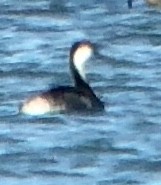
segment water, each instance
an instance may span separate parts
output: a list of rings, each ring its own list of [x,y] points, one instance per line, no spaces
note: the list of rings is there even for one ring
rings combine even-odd
[[[161,184],[161,148],[160,144],[161,136],[161,106],[160,102],[161,96],[161,37],[160,10],[147,7],[143,1],[135,2],[133,10],[128,10],[126,2],[122,0],[100,1],[91,0],[78,2],[74,1],[25,0],[21,1],[7,0],[1,0],[0,5],[0,55],[1,59],[0,72],[0,98],[1,102],[0,107],[0,178],[1,184],[12,185],[28,184],[33,185],[56,185],[60,184],[79,185],[149,185]],[[74,114],[66,115],[48,115],[40,117],[30,117],[18,113],[19,106],[24,99],[33,94],[47,89],[52,85],[65,85],[71,83],[68,65],[69,48],[74,41],[87,38],[98,45],[98,56],[88,64],[87,76],[94,90],[106,104],[106,110],[104,114],[88,115]]]

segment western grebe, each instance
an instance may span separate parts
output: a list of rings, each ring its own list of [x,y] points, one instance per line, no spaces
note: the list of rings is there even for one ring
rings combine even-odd
[[[151,6],[156,6],[161,7],[161,0],[145,0],[146,3]],[[133,0],[129,0],[127,1],[128,3],[128,7],[131,8],[132,8],[132,6]]]
[[[84,66],[86,61],[92,56],[93,52],[93,45],[88,41],[81,41],[73,44],[70,51],[70,68],[74,81],[74,85],[73,87],[69,86],[62,86],[55,88],[53,88],[39,95],[32,97],[22,104],[21,109],[20,109],[23,113],[31,115],[40,115],[42,114],[56,112],[56,111],[60,112],[83,111],[103,111],[104,109],[104,105],[102,101],[96,96],[92,89],[88,84],[86,81],[86,77],[84,71]]]
[[[161,0],[146,0],[146,1],[149,5],[156,6],[160,6],[161,8]]]

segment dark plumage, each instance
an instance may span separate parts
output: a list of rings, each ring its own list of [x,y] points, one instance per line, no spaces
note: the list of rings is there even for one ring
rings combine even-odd
[[[44,114],[50,112],[58,111],[60,112],[81,111],[100,111],[104,110],[104,105],[94,93],[92,89],[85,80],[85,76],[80,72],[83,72],[83,65],[88,59],[91,55],[93,51],[93,47],[91,43],[88,41],[82,41],[80,42],[76,42],[72,47],[70,53],[70,68],[74,81],[74,87],[68,86],[60,86],[56,88],[51,89],[37,96],[33,97],[25,102],[22,107],[21,109],[24,113],[32,115]]]

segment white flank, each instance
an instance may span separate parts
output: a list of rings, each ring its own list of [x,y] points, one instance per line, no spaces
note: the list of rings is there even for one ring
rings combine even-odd
[[[82,44],[76,51],[74,54],[73,61],[76,68],[80,74],[83,78],[84,79],[86,79],[85,71],[84,69],[86,61],[92,56],[93,50],[91,46],[87,45],[83,44],[85,45]]]
[[[23,114],[34,115],[40,115],[45,114],[50,112],[50,106],[49,102],[45,99],[41,97],[36,97],[32,99],[31,99],[24,103],[21,109],[21,112],[25,113]]]

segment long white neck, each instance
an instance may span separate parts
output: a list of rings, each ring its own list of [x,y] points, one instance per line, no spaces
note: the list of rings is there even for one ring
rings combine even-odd
[[[88,48],[89,49],[85,48],[78,48],[73,57],[73,61],[74,65],[78,72],[81,76],[83,79],[84,80],[86,80],[85,68],[85,64],[91,56],[92,54],[92,50]]]
[[[84,80],[86,80],[85,65],[85,63],[86,61],[81,60],[80,58],[78,63],[77,60],[73,60],[74,64],[75,67],[78,72],[83,79]]]

